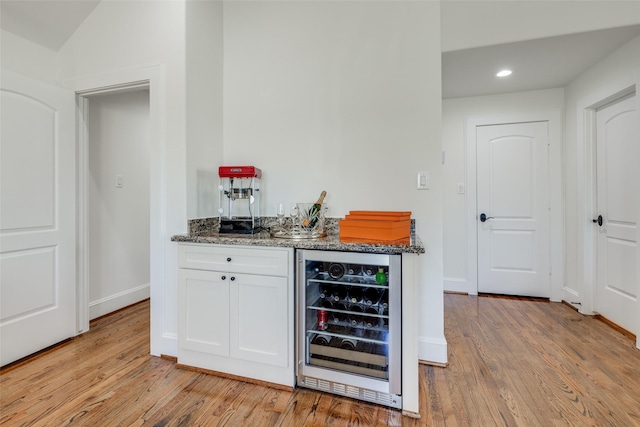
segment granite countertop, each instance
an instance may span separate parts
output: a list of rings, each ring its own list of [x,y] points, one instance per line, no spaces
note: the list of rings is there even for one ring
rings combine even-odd
[[[426,252],[424,246],[412,227],[411,237],[394,241],[383,241],[355,239],[351,240],[339,239],[338,219],[332,218],[327,218],[327,236],[319,239],[285,239],[272,237],[268,231],[262,231],[258,233],[249,235],[217,234],[217,218],[189,220],[189,233],[171,236],[171,240],[177,242],[229,245],[261,246],[306,249],[393,254],[410,253],[421,254]],[[263,228],[268,229],[276,218],[262,218]]]

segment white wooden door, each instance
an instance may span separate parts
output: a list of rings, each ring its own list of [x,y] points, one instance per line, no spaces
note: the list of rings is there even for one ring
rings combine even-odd
[[[178,329],[179,348],[193,350],[215,355],[229,356],[229,274],[220,272],[185,269],[179,269],[178,308]]]
[[[477,126],[477,206],[478,224],[477,228],[478,256],[478,292],[528,296],[549,298],[550,292],[548,166],[548,122],[543,122]]]
[[[283,367],[288,366],[289,360],[288,349],[289,323],[294,320],[288,311],[288,279],[284,277],[239,274],[231,273],[231,281],[230,302],[231,310],[230,325],[231,357]]]
[[[0,364],[4,365],[76,335],[76,248],[75,173],[76,169],[75,148],[75,104],[72,92],[3,70],[1,80],[0,198]]]
[[[598,227],[597,248],[597,275],[596,296],[594,302],[595,311],[617,324],[635,333],[640,332],[635,330],[638,289],[636,270],[636,253],[637,247],[636,236],[637,202],[634,188],[639,184],[638,161],[640,157],[638,124],[635,106],[636,100],[635,95],[596,110],[597,160],[597,215],[602,216],[602,225],[594,224]]]

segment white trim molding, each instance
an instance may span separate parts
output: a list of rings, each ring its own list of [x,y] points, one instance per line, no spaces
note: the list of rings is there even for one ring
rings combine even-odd
[[[586,315],[593,315],[595,307],[597,250],[596,252],[597,230],[593,227],[592,219],[597,216],[596,185],[596,134],[595,121],[597,109],[618,99],[637,92],[637,88],[640,87],[640,67],[617,80],[608,83],[577,102],[577,160],[578,218],[581,222],[577,235],[577,283],[582,284],[582,293],[572,290],[579,302],[579,312]],[[637,299],[637,318],[635,330],[630,331],[637,336],[636,347],[640,348],[640,299]],[[640,245],[636,250],[636,287],[640,294]],[[636,96],[636,110],[640,127],[640,97]],[[640,202],[640,186],[635,186],[635,199]],[[636,241],[640,242],[640,227],[638,228]],[[640,224],[640,209],[637,211],[637,223]]]
[[[451,278],[443,277],[444,288],[449,292],[465,293],[470,294],[470,280],[463,278]],[[475,289],[477,294],[477,291],[475,287],[474,291]]]
[[[175,331],[164,331],[169,322],[165,322],[166,308],[161,303],[164,299],[166,283],[167,265],[177,266],[177,254],[170,250],[167,232],[167,205],[166,196],[167,180],[165,166],[167,147],[165,124],[167,98],[166,89],[165,68],[164,64],[158,64],[117,71],[110,73],[80,78],[64,82],[64,86],[74,91],[77,97],[78,119],[78,170],[79,250],[78,261],[79,313],[78,324],[79,330],[88,330],[89,326],[88,275],[86,203],[87,203],[87,147],[88,139],[86,133],[86,97],[97,94],[115,93],[149,88],[150,136],[150,272],[149,295],[151,299],[151,354],[158,356],[162,354],[176,355],[177,345]],[[174,271],[177,267],[168,270]]]
[[[440,339],[429,337],[418,337],[418,347],[419,363],[430,364],[441,366],[448,364],[448,345],[446,339]]]
[[[120,309],[144,300],[150,298],[150,284],[147,283],[107,297],[89,303],[89,316],[91,320]]]

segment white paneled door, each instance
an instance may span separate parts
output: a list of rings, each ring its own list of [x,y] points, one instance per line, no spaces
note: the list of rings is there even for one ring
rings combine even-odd
[[[549,298],[550,294],[548,152],[548,122],[532,122],[483,126],[476,127],[477,157],[477,206],[478,224],[477,228],[478,256],[478,292],[539,297]]]
[[[637,98],[633,95],[596,110],[597,163],[597,217],[594,226],[598,227],[597,248],[597,280],[594,310],[624,328],[635,333],[638,284],[636,273],[636,235],[637,204],[635,187],[639,184],[638,161],[640,157],[638,125],[635,105]]]
[[[76,334],[76,306],[75,175],[75,104],[72,92],[3,70],[0,82],[1,119],[0,163],[0,365],[4,365],[68,338]]]

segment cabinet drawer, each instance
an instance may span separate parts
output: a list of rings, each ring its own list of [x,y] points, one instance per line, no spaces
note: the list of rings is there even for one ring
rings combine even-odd
[[[180,244],[178,256],[180,268],[242,273],[278,276],[288,276],[288,262],[290,250],[286,249],[236,247],[238,246]]]

